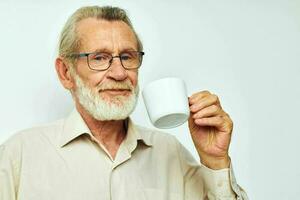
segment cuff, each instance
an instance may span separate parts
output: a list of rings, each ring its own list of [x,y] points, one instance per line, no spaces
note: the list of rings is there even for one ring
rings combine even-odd
[[[201,165],[200,169],[202,174],[205,187],[209,198],[216,199],[223,198],[221,199],[228,198],[235,198],[237,194],[236,193],[233,189],[232,184],[231,173],[232,169],[230,164],[230,168],[227,168],[219,170],[213,170],[203,165]]]

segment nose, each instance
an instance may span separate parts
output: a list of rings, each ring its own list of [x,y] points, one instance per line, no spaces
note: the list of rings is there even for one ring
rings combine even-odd
[[[110,68],[109,66],[108,76],[113,79],[117,81],[122,81],[126,79],[128,75],[127,72],[127,70],[123,67],[119,56],[115,56],[111,61]]]

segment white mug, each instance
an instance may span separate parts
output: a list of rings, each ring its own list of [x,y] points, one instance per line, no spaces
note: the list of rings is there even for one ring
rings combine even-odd
[[[184,81],[178,78],[169,77],[154,81],[149,84],[143,89],[142,94],[144,101],[150,120],[155,127],[164,129],[169,128],[173,128],[178,126],[184,123],[188,120],[190,112],[189,107],[188,98],[186,88]]]

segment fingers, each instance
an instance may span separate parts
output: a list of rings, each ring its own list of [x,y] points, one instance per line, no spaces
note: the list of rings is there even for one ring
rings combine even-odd
[[[222,125],[224,122],[224,121],[221,116],[214,116],[216,117],[202,118],[197,119],[194,121],[197,125],[206,126],[213,126],[217,127],[222,126]]]
[[[203,118],[213,116],[221,115],[223,112],[219,106],[215,105],[211,105],[211,106],[206,107],[200,110],[191,116],[195,119],[199,118]]]
[[[226,115],[224,116],[216,116],[212,117],[200,118],[194,120],[194,123],[200,126],[211,126],[215,127],[219,130],[225,132],[231,132],[233,127],[233,123],[231,119]]]
[[[192,95],[189,100],[190,104],[190,108],[191,112],[196,112],[204,108],[212,105],[216,105],[220,107],[221,108],[220,102],[218,96],[217,96],[213,94],[201,93],[203,94],[198,94],[198,95],[193,97]]]
[[[208,91],[203,91],[194,94],[190,97],[189,98],[190,110],[191,114],[189,122],[190,123],[198,125],[200,127],[213,127],[220,132],[225,133],[229,133],[231,134],[233,127],[233,123],[229,115],[222,109],[220,101],[217,95],[213,94],[212,94]]]
[[[190,97],[189,96],[189,100],[190,104],[192,104],[198,101],[202,98],[210,95],[211,93],[208,91],[200,91],[202,92],[198,92],[194,94]]]
[[[196,93],[189,98],[190,106],[190,110],[192,113],[191,117],[192,117],[195,124],[203,126],[214,126],[219,128],[220,129],[228,128],[232,127],[232,122],[230,118],[226,112],[222,109],[218,96],[207,91],[204,91]]]

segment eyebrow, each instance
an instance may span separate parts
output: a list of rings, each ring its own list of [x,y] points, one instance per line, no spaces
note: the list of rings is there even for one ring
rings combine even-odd
[[[127,48],[125,48],[119,52],[130,51],[139,51],[135,48],[129,47]]]
[[[95,50],[89,52],[101,53],[100,52],[110,53],[114,53],[112,51],[105,47],[101,48],[99,48]],[[120,53],[128,51],[139,51],[137,49],[130,47],[126,48],[125,48],[120,51]]]
[[[111,53],[111,49],[110,51],[109,49],[104,47],[105,48],[99,48],[95,50],[89,52],[101,53],[99,52],[102,52]]]

